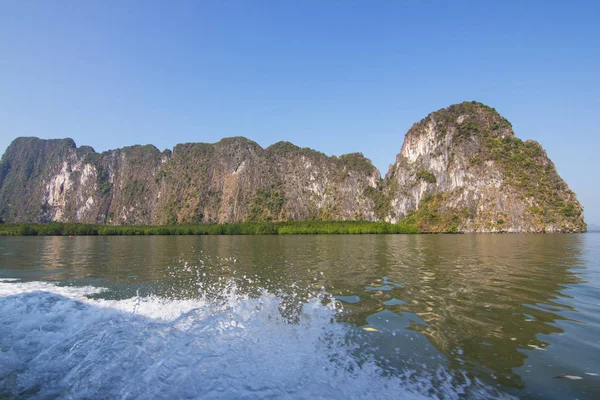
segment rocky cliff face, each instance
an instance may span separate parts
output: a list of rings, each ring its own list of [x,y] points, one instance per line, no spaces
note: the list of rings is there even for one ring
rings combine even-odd
[[[585,230],[581,205],[559,176],[539,143],[523,142],[515,137],[510,124],[494,110],[479,103],[461,103],[431,114],[411,128],[407,134],[401,151],[384,180],[371,162],[358,153],[332,157],[285,142],[279,142],[265,149],[244,137],[228,138],[214,144],[190,143],[177,145],[172,151],[161,152],[153,146],[133,146],[98,154],[89,146],[76,147],[72,139],[44,140],[33,138],[17,138],[9,147],[0,162],[0,218],[7,222],[31,222],[64,221],[117,224],[158,224],[220,222],[303,220],[366,220],[409,221],[428,231],[453,231],[481,232],[506,231],[545,232]]]
[[[161,152],[152,146],[133,146],[98,154],[89,147],[77,148],[72,140],[42,140],[35,138],[18,138],[9,147],[0,165],[0,217],[7,222],[32,222],[65,221],[117,224],[159,224],[322,219],[333,220],[374,220],[373,202],[365,193],[366,187],[374,188],[380,179],[379,172],[360,153],[333,158],[309,149],[303,149],[282,141],[265,149],[247,138],[226,138],[215,144],[193,143],[177,145],[172,152]]]
[[[407,134],[401,151],[386,178],[385,189],[389,204],[386,220],[395,221],[406,218],[420,226],[422,230],[437,231],[493,232],[499,231],[518,232],[553,232],[584,231],[583,210],[575,195],[558,175],[554,166],[539,143],[532,141],[523,141],[515,137],[511,124],[493,109],[480,103],[466,102],[434,112],[413,126]]]

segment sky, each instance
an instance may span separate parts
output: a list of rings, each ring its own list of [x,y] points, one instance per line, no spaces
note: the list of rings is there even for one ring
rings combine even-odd
[[[91,145],[97,152],[137,144],[152,144],[162,150],[184,142],[215,142],[226,136],[246,136],[264,147],[282,140],[333,155],[362,151],[384,175],[400,150],[406,130],[429,113],[458,102],[476,100],[492,106],[511,122],[518,138],[538,140],[584,206],[587,223],[600,224],[600,183],[598,161],[600,146],[600,2],[514,1],[292,1],[182,1],[60,1],[1,0],[0,4],[0,153],[18,136],[49,138],[72,137],[78,145]]]

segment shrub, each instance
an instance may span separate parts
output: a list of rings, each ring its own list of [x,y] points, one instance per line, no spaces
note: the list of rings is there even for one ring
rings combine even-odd
[[[422,170],[418,172],[417,171],[416,177],[428,183],[436,183],[436,179],[435,175],[431,172],[426,170]]]

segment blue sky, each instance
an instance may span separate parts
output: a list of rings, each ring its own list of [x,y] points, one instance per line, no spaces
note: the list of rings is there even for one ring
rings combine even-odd
[[[213,142],[228,136],[246,136],[265,147],[282,139],[333,155],[361,151],[385,174],[399,152],[407,129],[430,112],[464,100],[477,100],[490,105],[511,121],[518,137],[540,141],[560,173],[584,204],[587,223],[600,223],[600,180],[598,172],[600,89],[600,7],[597,2],[510,1],[496,2],[474,1],[175,1],[0,1],[0,153],[18,136],[72,137],[78,145],[89,144],[99,151],[135,144],[154,144],[161,150],[182,142]]]

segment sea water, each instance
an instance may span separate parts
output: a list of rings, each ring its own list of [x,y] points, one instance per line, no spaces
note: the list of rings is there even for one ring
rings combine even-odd
[[[600,377],[600,326],[597,309],[600,303],[598,271],[599,235],[586,235],[336,236],[239,237],[45,238],[0,238],[0,398],[189,398],[242,399],[277,398],[511,398],[598,398]]]

